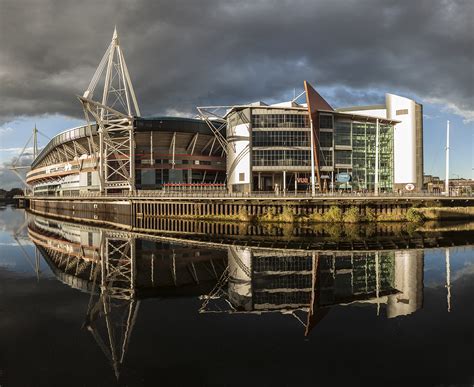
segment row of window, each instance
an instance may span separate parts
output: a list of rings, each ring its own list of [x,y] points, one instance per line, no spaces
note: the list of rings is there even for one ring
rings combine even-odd
[[[257,150],[253,152],[253,165],[256,166],[310,166],[310,150]]]
[[[159,185],[167,183],[222,183],[225,178],[225,173],[219,172],[205,173],[201,171],[176,170],[159,170],[145,169],[143,170],[137,171],[136,178],[136,184],[141,185]]]
[[[206,160],[187,160],[175,159],[174,164],[177,165],[222,165],[225,163],[222,161],[211,161],[213,162]],[[154,164],[158,166],[164,164],[169,165],[173,164],[173,160],[171,159],[155,159]],[[151,160],[149,159],[138,159],[137,162],[138,163],[142,165],[151,165]]]
[[[256,114],[252,116],[252,127],[257,128],[305,128],[310,127],[309,118],[307,114]]]
[[[282,131],[264,132],[252,131],[252,143],[254,147],[263,146],[269,146],[267,147],[276,146],[310,146],[310,141],[309,132],[299,131]]]

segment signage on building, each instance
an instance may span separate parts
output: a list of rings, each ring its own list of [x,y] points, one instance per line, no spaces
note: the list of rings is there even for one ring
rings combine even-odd
[[[342,173],[338,173],[336,176],[336,181],[340,183],[346,183],[350,181],[351,181],[351,175],[348,173],[344,172]]]
[[[410,191],[414,190],[415,186],[414,184],[410,183],[409,183],[405,185],[405,189],[409,191]]]
[[[297,183],[302,184],[309,184],[309,180],[308,177],[299,177],[295,180],[297,180]]]

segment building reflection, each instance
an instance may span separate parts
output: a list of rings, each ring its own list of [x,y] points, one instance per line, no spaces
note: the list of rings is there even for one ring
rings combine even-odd
[[[106,356],[118,378],[123,364],[141,302],[144,298],[185,297],[198,297],[202,300],[201,313],[280,313],[294,316],[303,324],[305,336],[309,334],[335,305],[374,304],[379,315],[383,307],[388,318],[408,315],[423,307],[423,250],[339,251],[295,250],[208,244],[201,241],[182,240],[62,222],[38,216],[31,216],[28,226],[28,234],[57,278],[66,285],[90,295],[83,326],[92,336]]]
[[[335,252],[285,251],[229,246],[228,251],[228,270],[223,275],[217,287],[204,299],[200,312],[257,313],[279,312],[293,315],[304,324],[306,336],[326,314],[332,306],[359,303],[376,304],[379,314],[381,305],[385,305],[387,318],[412,314],[423,306],[423,250],[383,251],[339,251]],[[302,319],[300,314],[307,314]]]
[[[90,297],[83,327],[89,331],[109,361],[117,378],[125,358],[141,300],[151,297],[197,297],[210,291],[226,269],[227,255],[225,250],[216,250],[204,247],[194,249],[168,241],[139,238],[134,234],[127,232],[61,222],[54,220],[36,216],[30,218],[28,234],[58,280],[71,287],[90,294]]]

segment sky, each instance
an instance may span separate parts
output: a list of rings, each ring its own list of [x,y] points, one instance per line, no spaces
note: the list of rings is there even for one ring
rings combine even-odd
[[[209,0],[190,1],[129,0],[0,0],[0,166],[10,164],[25,145],[35,124],[44,135],[38,139],[43,147],[51,136],[83,122],[83,112],[77,97],[86,89],[110,41],[116,25],[142,115],[164,115],[195,116],[196,106],[237,104],[261,100],[268,102],[287,100],[303,90],[303,81],[307,80],[335,107],[383,103],[386,91],[408,97],[424,105],[425,173],[444,177],[446,130],[446,120],[451,122],[451,177],[474,178],[474,1],[470,0]],[[0,168],[0,189],[20,185],[12,174]],[[32,156],[21,159],[22,164],[30,162]]]

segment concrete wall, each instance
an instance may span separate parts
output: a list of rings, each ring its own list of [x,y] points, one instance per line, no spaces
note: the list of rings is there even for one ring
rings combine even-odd
[[[395,125],[394,132],[394,184],[404,186],[409,183],[416,184],[417,180],[416,175],[416,102],[410,99],[392,94],[386,94],[387,117],[401,122]]]
[[[246,122],[242,122],[240,118],[234,113],[234,119],[228,119],[227,138],[229,142],[227,156],[227,182],[230,192],[249,192],[251,189],[251,164],[250,139],[251,133],[250,122],[250,109],[246,109],[243,113],[247,118]]]

